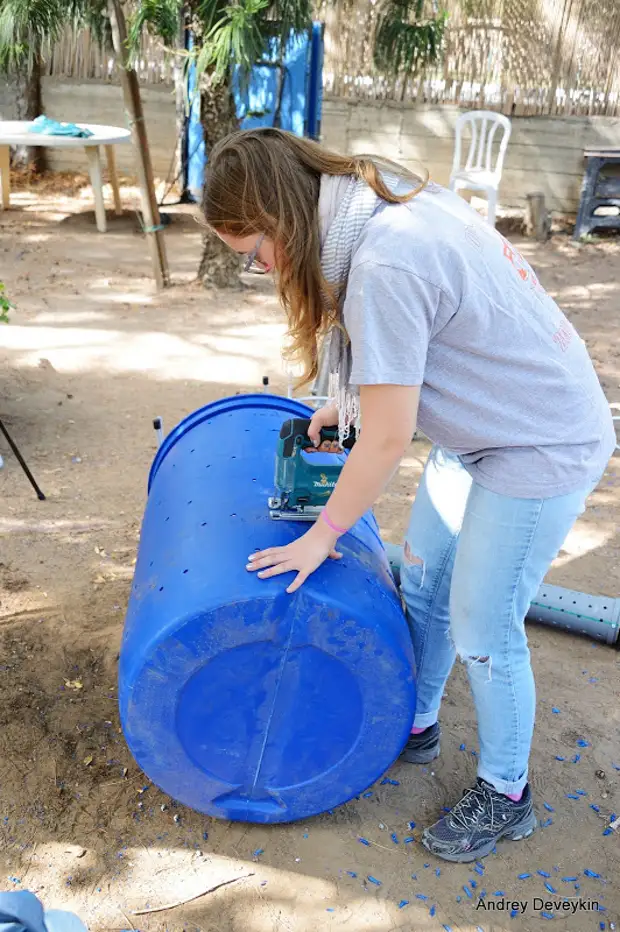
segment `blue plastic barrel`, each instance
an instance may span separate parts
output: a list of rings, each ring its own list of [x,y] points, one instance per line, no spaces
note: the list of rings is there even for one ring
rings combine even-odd
[[[339,543],[344,559],[326,562],[293,596],[284,592],[291,575],[262,580],[244,568],[251,551],[289,543],[309,528],[305,523],[272,520],[266,502],[273,493],[274,459],[280,427],[286,418],[310,416],[310,409],[294,400],[262,394],[230,397],[193,412],[170,433],[155,456],[149,479],[149,491],[120,657],[120,707],[123,730],[133,756],[150,779],[172,797],[194,809],[218,817],[258,823],[288,822],[316,814],[349,800],[374,782],[394,762],[407,739],[416,705],[410,634],[373,515],[366,515]]]

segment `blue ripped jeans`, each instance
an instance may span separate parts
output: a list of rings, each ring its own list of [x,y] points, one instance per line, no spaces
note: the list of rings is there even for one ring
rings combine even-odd
[[[478,719],[480,753],[478,775],[503,793],[517,793],[527,784],[529,756],[535,716],[535,688],[524,621],[529,606],[575,520],[583,512],[593,484],[575,493],[544,499],[512,498],[489,491],[473,481],[456,456],[434,446],[429,457],[414,501],[401,570],[401,587],[413,640],[418,692],[414,726],[424,728],[437,721],[442,694],[457,653],[466,664]]]

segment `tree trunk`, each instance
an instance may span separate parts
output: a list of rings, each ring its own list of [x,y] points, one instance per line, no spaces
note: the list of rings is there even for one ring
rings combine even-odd
[[[238,122],[232,89],[228,80],[218,83],[214,83],[212,74],[205,73],[200,80],[200,97],[201,119],[204,135],[207,158],[217,142],[238,128]],[[238,255],[224,245],[218,237],[210,232],[205,232],[203,251],[198,273],[206,287],[227,288],[240,288],[240,263]]]
[[[27,64],[19,68],[10,79],[16,103],[16,119],[21,120],[33,120],[43,113],[41,81],[41,60],[39,54],[33,56],[32,66],[29,71]],[[11,161],[13,167],[19,169],[31,169],[37,172],[45,170],[45,149],[39,146],[33,147],[18,145],[13,150]]]

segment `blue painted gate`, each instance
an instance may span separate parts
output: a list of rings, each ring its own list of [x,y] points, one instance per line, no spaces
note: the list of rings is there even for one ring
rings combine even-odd
[[[283,58],[282,68],[277,67],[279,42],[275,39],[271,40],[262,61],[253,68],[250,80],[244,88],[236,69],[233,84],[237,113],[243,128],[274,125],[280,82],[283,82],[279,120],[279,126],[298,135],[318,139],[320,131],[321,107],[322,102],[323,24],[316,21],[306,33],[291,33]],[[193,197],[200,200],[202,192],[206,157],[200,117],[200,105],[195,89],[195,68],[191,68],[188,77],[188,95],[191,102],[185,146],[187,161],[185,187]]]

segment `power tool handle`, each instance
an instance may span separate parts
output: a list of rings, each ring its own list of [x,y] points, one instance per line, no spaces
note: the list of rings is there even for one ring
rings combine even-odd
[[[311,419],[293,418],[284,422],[281,429],[280,437],[283,442],[283,456],[288,457],[293,455],[296,447],[306,448],[314,445],[308,434]],[[338,440],[338,429],[334,427],[325,427],[321,429],[320,438],[321,442]],[[349,436],[344,442],[344,448],[350,450],[357,439],[354,427]]]

